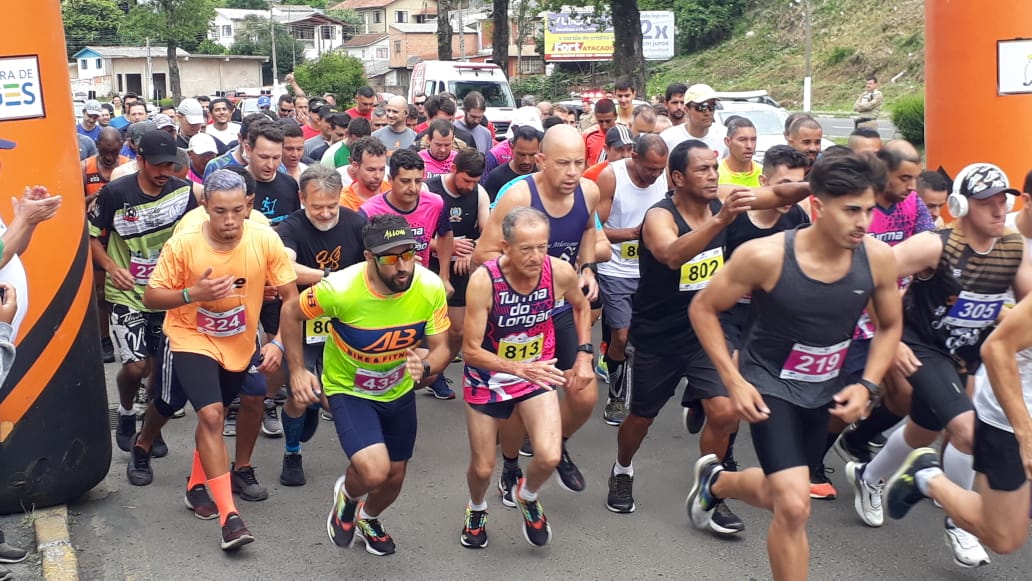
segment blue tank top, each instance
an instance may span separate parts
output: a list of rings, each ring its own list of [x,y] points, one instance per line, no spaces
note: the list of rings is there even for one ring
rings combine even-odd
[[[550,215],[542,203],[534,178],[531,176],[525,179],[529,187],[531,198],[531,207],[540,211],[548,217],[550,229],[548,254],[566,262],[575,268],[580,246],[584,231],[588,225],[589,216],[582,188],[579,184],[573,193],[574,201],[572,208],[565,215],[558,217]],[[564,301],[558,301],[552,315],[557,315],[571,309],[570,305]]]

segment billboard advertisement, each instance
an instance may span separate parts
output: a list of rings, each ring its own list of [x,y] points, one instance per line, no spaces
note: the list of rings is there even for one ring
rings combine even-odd
[[[599,22],[592,12],[550,12],[545,14],[545,27],[544,40],[546,61],[612,61],[614,50],[614,37],[612,25],[608,15]],[[670,11],[641,11],[644,59],[649,60],[667,60],[674,57],[675,37],[674,14]]]

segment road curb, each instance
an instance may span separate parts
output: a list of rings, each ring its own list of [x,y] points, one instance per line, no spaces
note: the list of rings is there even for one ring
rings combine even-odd
[[[64,504],[46,509],[35,511],[33,520],[38,551],[41,557],[42,571],[43,578],[48,581],[78,581],[77,557],[70,541],[67,509]]]

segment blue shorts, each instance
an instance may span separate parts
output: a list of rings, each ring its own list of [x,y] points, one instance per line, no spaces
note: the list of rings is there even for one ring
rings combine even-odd
[[[392,462],[408,461],[412,456],[417,430],[417,417],[414,391],[410,391],[395,401],[387,402],[376,401],[344,394],[335,394],[328,397],[333,419],[342,448],[348,458],[369,446],[382,443],[387,447],[389,457]]]
[[[856,383],[862,378],[870,347],[871,339],[852,340],[848,349],[841,373],[843,381],[842,385],[847,386]]]

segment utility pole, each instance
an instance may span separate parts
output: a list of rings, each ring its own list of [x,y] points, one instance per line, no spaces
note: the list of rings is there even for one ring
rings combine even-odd
[[[805,48],[805,61],[803,99],[803,111],[808,113],[811,109],[812,71],[811,65],[812,47],[812,34],[810,0],[803,0],[804,8]]]
[[[146,71],[143,85],[144,95],[146,95],[148,100],[153,100],[154,94],[148,90],[153,84],[152,61],[150,47],[150,40],[148,36],[145,40],[146,46]]]
[[[460,52],[460,60],[464,61],[466,60],[465,49],[464,19],[464,10],[462,0],[459,0],[459,7],[458,30],[460,38],[459,40]]]
[[[271,41],[272,75],[273,81],[272,83],[274,90],[278,83],[277,55],[275,35],[275,23],[273,11],[273,2],[270,0],[270,25]]]

